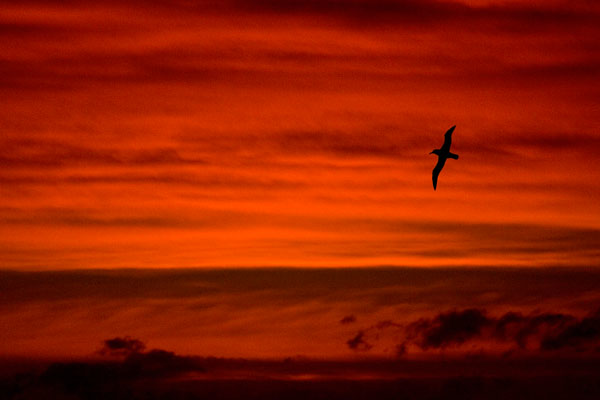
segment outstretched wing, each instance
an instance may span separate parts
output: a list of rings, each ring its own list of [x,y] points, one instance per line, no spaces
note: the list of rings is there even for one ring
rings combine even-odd
[[[456,126],[457,125],[453,126],[445,133],[445,140],[443,145],[441,149],[442,152],[449,152],[452,140],[452,134]]]
[[[441,171],[445,164],[446,160],[444,157],[438,157],[438,162],[434,168],[432,174],[432,178],[434,190],[436,190],[438,177]]]

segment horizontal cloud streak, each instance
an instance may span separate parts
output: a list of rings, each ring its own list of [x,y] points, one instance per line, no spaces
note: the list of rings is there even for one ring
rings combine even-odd
[[[235,357],[282,357],[300,354],[316,357],[342,357],[350,354],[346,340],[357,350],[372,347],[369,354],[393,356],[402,342],[395,334],[414,322],[414,339],[406,346],[409,355],[421,344],[427,347],[457,344],[457,338],[464,338],[466,344],[481,337],[517,346],[521,338],[534,338],[535,318],[541,315],[540,308],[565,316],[565,325],[545,336],[543,348],[574,348],[597,323],[585,316],[597,309],[600,299],[596,290],[600,282],[600,274],[593,269],[569,268],[538,269],[496,268],[410,269],[394,268],[320,269],[253,268],[249,269],[175,270],[120,270],[24,272],[4,271],[0,273],[1,324],[10,328],[2,331],[0,353],[15,354],[15,350],[53,355],[70,354],[88,354],[90,344],[124,331],[133,337],[145,337],[156,346],[171,348],[176,352]],[[433,329],[446,320],[432,318],[432,310],[443,310],[454,307],[458,310],[472,309],[481,310],[482,331],[472,330],[471,336],[451,336],[447,339],[434,341]],[[341,323],[349,316],[354,316],[355,323]],[[115,344],[127,347],[129,342],[122,340]],[[380,341],[372,339],[380,332]]]

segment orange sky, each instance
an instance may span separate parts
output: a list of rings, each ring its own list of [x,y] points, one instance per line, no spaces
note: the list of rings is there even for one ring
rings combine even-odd
[[[597,158],[599,148],[598,77],[598,7],[588,2],[495,3],[474,7],[461,3],[300,1],[289,3],[244,1],[193,6],[152,2],[73,2],[66,5],[29,1],[3,7],[0,13],[2,28],[2,70],[0,238],[1,262],[5,268],[63,269],[78,268],[296,265],[300,266],[399,265],[507,265],[588,264],[597,262],[600,219]],[[440,177],[439,191],[433,192],[430,175],[436,159],[427,153],[441,145],[445,130],[456,123],[453,148],[461,160],[449,162]]]
[[[479,267],[597,267],[600,254],[600,169],[596,168],[600,147],[600,7],[592,1],[507,1],[463,2],[363,0],[231,1],[71,1],[63,4],[25,0],[0,8],[0,269],[5,271],[215,267]],[[184,345],[185,323],[196,304],[176,298],[167,308],[160,297],[80,299],[72,303],[45,298],[7,303],[1,353],[19,348],[37,354],[62,352],[52,337],[65,338],[74,326],[82,335],[72,337],[68,353],[82,354],[110,335],[132,334],[179,351],[251,356],[287,355],[291,353],[341,355],[349,353],[345,343],[357,330],[335,325],[346,314],[357,314],[353,302],[334,306],[326,301],[282,306],[273,292],[259,301],[254,293],[222,291],[227,309],[200,315],[210,321],[209,331],[189,330],[190,346]],[[433,192],[431,174],[437,158],[427,153],[442,145],[444,131],[455,124],[452,149],[461,159],[448,161]],[[463,308],[463,302],[420,300],[418,293],[408,302],[409,316],[434,315],[443,304]],[[302,316],[285,323],[290,340],[274,341],[268,329],[289,313]],[[495,311],[534,310],[537,302],[513,299]],[[597,299],[587,291],[570,312],[582,317]],[[6,289],[35,292],[38,287],[27,280],[4,283]],[[245,295],[262,304],[243,319]],[[156,325],[150,317],[155,303],[169,312]],[[371,316],[394,319],[394,302]],[[239,337],[251,336],[253,346],[231,344]],[[321,342],[305,338],[318,325]],[[377,287],[365,291],[365,299],[378,293]],[[205,343],[197,339],[202,332],[212,338]],[[561,288],[555,280],[544,293]],[[116,315],[104,325],[98,318]],[[243,326],[256,326],[257,332],[244,331]],[[170,328],[184,333],[168,337]],[[72,306],[74,314],[58,312]],[[142,322],[128,324],[133,315]]]

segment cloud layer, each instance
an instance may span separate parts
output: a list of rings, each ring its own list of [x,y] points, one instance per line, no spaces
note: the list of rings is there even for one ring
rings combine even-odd
[[[480,347],[495,354],[513,351],[555,352],[575,351],[580,343],[588,354],[592,354],[597,318],[593,314],[600,304],[600,273],[594,269],[570,268],[523,269],[515,268],[434,268],[430,269],[372,268],[293,269],[277,267],[264,269],[94,270],[47,272],[0,272],[0,325],[8,327],[0,332],[0,355],[60,357],[66,354],[85,356],[99,341],[125,333],[133,337],[144,337],[150,347],[168,348],[179,354],[258,358],[281,358],[299,355],[320,358],[340,358],[354,355],[352,348],[360,350],[370,348],[367,355],[395,357],[403,343],[408,356],[444,352],[466,354]],[[132,351],[142,351],[141,345],[130,338],[119,336],[103,349],[106,354],[128,354]]]

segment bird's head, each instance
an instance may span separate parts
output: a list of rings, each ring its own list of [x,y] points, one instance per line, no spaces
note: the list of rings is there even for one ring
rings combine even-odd
[[[440,150],[438,149],[434,149],[433,151],[428,154],[434,154],[439,155]]]

